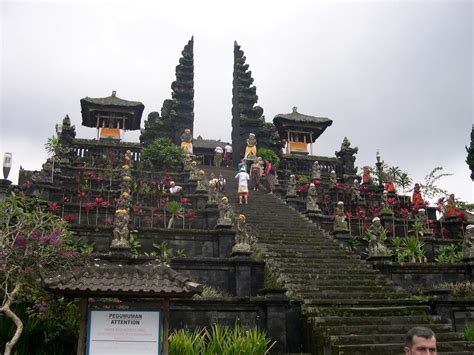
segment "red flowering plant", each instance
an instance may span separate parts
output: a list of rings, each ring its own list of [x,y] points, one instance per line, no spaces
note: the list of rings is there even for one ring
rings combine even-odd
[[[85,203],[83,206],[86,211],[87,221],[88,226],[90,224],[89,215],[90,210],[94,209],[96,205],[94,205],[96,204],[91,202],[89,203]]]
[[[406,208],[400,208],[399,212],[400,214],[400,216],[403,220],[404,228],[404,230],[405,238],[408,234],[408,220],[410,216],[410,213],[408,209]]]
[[[362,227],[364,222],[366,222],[367,218],[365,210],[360,207],[357,207],[356,212],[356,218],[358,219],[359,231],[359,235],[362,235],[363,229]]]
[[[73,222],[75,217],[74,214],[70,213],[66,215],[63,218],[63,220],[69,223],[72,223]]]
[[[8,197],[0,203],[0,222],[1,238],[0,261],[0,294],[2,294],[0,309],[0,313],[13,322],[15,326],[13,336],[0,351],[6,354],[11,354],[23,331],[23,322],[15,313],[15,304],[21,302],[37,304],[38,311],[45,312],[47,304],[44,300],[53,296],[45,291],[44,284],[50,274],[56,276],[73,269],[76,265],[84,263],[84,254],[77,251],[78,247],[67,227],[67,223],[47,210],[45,203],[39,200],[18,195]]]
[[[302,193],[306,193],[307,189],[308,191],[309,185],[308,183],[303,183],[305,184],[301,184],[297,185],[297,189],[296,187],[297,193],[301,194]]]
[[[191,228],[192,220],[194,219],[195,215],[194,211],[192,210],[188,210],[186,213],[186,217],[188,220],[188,225],[189,229]]]

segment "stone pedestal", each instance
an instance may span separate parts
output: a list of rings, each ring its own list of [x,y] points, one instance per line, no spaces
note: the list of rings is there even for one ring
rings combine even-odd
[[[375,266],[382,265],[392,265],[392,258],[389,256],[369,256],[366,260],[371,263]]]
[[[3,201],[6,197],[8,194],[9,186],[10,186],[12,182],[10,180],[4,179],[0,179],[0,201]]]
[[[462,232],[461,230],[463,226],[463,222],[459,221],[458,221],[456,217],[449,217],[443,221],[443,225],[449,232],[449,236],[447,237],[454,239],[463,237],[462,236]]]
[[[317,211],[306,211],[306,217],[307,217],[313,222],[321,226],[322,222],[322,221],[326,221],[330,220],[330,217],[328,216],[323,215],[321,210]]]
[[[332,234],[335,239],[338,240],[346,242],[347,241],[350,239],[350,234],[348,230],[334,230]]]
[[[195,195],[196,199],[196,209],[205,209],[207,204],[208,196],[207,191],[196,191],[194,195]]]
[[[107,258],[108,259],[115,262],[120,263],[127,264],[131,257],[130,247],[122,246],[112,246],[111,244],[109,254]]]
[[[210,205],[208,208],[207,204],[205,209],[206,213],[206,217],[207,229],[213,229],[215,228],[217,224],[218,214],[218,209],[217,205]]]
[[[232,258],[239,262],[236,263],[236,267],[235,271],[236,275],[235,279],[236,281],[236,296],[246,296],[251,295],[252,266],[250,262],[253,260],[250,257],[251,254],[249,245],[248,251],[239,248],[235,248],[240,244],[238,244],[233,247],[232,252]]]
[[[300,212],[305,210],[305,202],[296,196],[287,196],[286,199],[286,203],[294,208],[295,210],[300,211]]]

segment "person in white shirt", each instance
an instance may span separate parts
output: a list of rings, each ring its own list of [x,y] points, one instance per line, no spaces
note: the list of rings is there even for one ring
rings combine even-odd
[[[184,189],[180,186],[176,186],[174,181],[171,181],[169,190],[170,194],[175,195],[179,194]]]
[[[223,153],[223,149],[220,145],[216,145],[218,146],[214,149],[215,156],[214,154],[214,164],[216,167],[220,167],[222,163]]]
[[[248,204],[248,182],[250,178],[249,174],[245,172],[245,168],[241,168],[240,172],[234,177],[239,180],[238,185],[239,203],[241,204],[243,203]]]
[[[224,148],[224,160],[226,167],[230,167],[232,164],[232,152],[233,152],[232,148],[228,143]]]

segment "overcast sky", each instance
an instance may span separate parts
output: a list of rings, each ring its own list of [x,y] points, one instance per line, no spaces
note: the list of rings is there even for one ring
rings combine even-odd
[[[419,181],[436,165],[455,175],[441,180],[441,185],[463,199],[473,201],[473,189],[465,159],[473,118],[473,26],[473,7],[471,1],[301,1],[180,1],[159,2],[129,1],[1,1],[1,86],[0,153],[13,152],[13,168],[9,178],[16,183],[20,165],[29,170],[40,169],[46,157],[43,145],[54,133],[54,126],[68,113],[80,137],[95,137],[95,130],[81,126],[80,99],[84,97],[106,97],[115,89],[119,97],[143,102],[145,106],[142,124],[150,111],[160,111],[163,100],[169,98],[181,50],[194,34],[195,78],[195,137],[230,139],[233,43],[236,39],[245,53],[267,122],[280,113],[289,113],[294,105],[303,114],[330,117],[334,122],[316,142],[315,154],[333,156],[345,135],[360,150],[355,165],[373,165],[377,148],[387,164],[399,166]],[[138,134],[128,133],[127,139],[138,140]]]

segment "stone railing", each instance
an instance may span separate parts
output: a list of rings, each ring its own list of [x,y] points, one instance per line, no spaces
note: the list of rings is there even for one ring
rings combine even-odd
[[[338,176],[342,176],[344,172],[343,168],[339,160],[335,157],[313,156],[284,155],[280,163],[279,168],[282,170],[287,170],[294,174],[299,175],[306,175],[311,174],[312,167],[315,161],[318,161],[323,175],[328,175],[333,169]]]
[[[91,139],[75,139],[72,147],[71,148],[73,155],[80,158],[101,158],[106,159],[121,160],[127,150],[132,151],[132,158],[134,161],[138,161],[140,157],[141,146],[139,143],[107,141]]]

